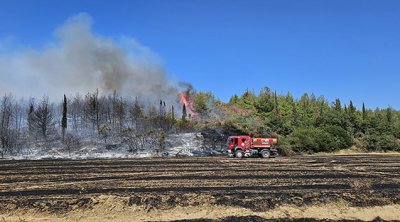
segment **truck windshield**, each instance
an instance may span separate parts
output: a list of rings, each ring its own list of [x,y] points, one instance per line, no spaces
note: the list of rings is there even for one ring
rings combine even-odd
[[[227,139],[227,145],[232,144],[237,145],[238,141],[238,138],[234,138],[230,137]]]

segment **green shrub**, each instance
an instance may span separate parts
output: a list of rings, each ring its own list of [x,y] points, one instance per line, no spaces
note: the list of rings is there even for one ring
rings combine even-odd
[[[323,130],[330,134],[333,138],[333,143],[329,145],[331,145],[332,151],[335,150],[347,148],[351,146],[353,141],[352,142],[352,137],[350,136],[346,130],[339,126],[333,125],[330,126],[327,126],[323,128]]]
[[[289,142],[294,151],[299,152],[310,152],[314,151],[317,146],[315,139],[315,136],[316,132],[315,128],[296,128],[293,132],[289,137]]]
[[[352,143],[352,139],[345,130],[338,126],[329,126],[322,128],[315,128],[311,127],[307,128],[296,128],[293,132],[289,137],[290,144],[296,152],[306,152],[310,153],[315,152],[331,152],[336,150],[345,148],[350,147]]]
[[[372,151],[382,151],[380,150],[387,151],[393,151],[400,150],[400,147],[396,140],[396,139],[393,135],[387,134],[370,133],[366,134],[362,140],[363,145],[369,150]]]
[[[288,139],[284,137],[279,137],[278,139],[277,148],[278,146],[278,151],[279,155],[284,156],[291,156],[295,154],[295,153],[292,148],[290,144]]]

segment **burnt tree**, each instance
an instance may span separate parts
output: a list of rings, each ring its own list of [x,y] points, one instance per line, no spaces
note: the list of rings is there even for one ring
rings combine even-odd
[[[183,104],[182,109],[182,121],[184,121],[185,123],[187,115],[186,106],[187,105]]]
[[[62,140],[64,143],[65,138],[65,134],[67,127],[67,99],[65,95],[64,96],[63,103],[62,118],[61,122],[62,134]]]
[[[11,127],[12,109],[11,96],[9,95],[5,95],[2,99],[0,106],[0,132],[1,152],[1,157],[3,158],[5,154],[10,147],[11,131]]]
[[[33,126],[36,131],[43,139],[47,141],[49,136],[53,131],[55,126],[52,108],[49,105],[48,99],[47,98],[43,98],[42,102],[34,112],[33,117]]]

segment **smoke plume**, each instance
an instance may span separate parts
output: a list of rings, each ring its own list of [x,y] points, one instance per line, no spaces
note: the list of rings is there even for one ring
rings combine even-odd
[[[144,99],[165,100],[174,101],[178,93],[177,87],[168,78],[166,73],[157,56],[149,49],[131,38],[123,37],[118,40],[101,36],[91,31],[92,20],[89,15],[82,13],[68,19],[63,25],[55,30],[55,41],[45,45],[41,50],[37,50],[19,46],[18,49],[1,51],[1,39],[0,43],[0,93],[12,93],[17,96],[27,97],[48,95],[52,99],[59,99],[64,94],[71,95],[78,92],[82,94],[95,91],[97,89],[104,93],[109,93],[115,90],[125,96],[137,96]]]

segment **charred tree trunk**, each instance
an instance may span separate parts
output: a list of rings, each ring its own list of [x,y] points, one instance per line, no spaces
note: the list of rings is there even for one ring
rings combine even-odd
[[[65,95],[64,94],[63,106],[63,110],[61,123],[62,131],[62,140],[64,143],[65,139],[65,132],[67,128],[67,99]]]

